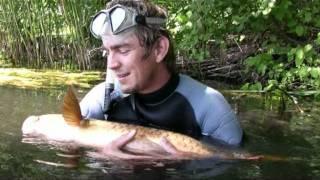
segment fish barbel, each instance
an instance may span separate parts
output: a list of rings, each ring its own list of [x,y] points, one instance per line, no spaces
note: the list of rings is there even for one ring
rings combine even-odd
[[[210,157],[215,154],[214,149],[189,136],[169,131],[147,127],[129,124],[113,122],[104,120],[89,119],[87,120],[82,119],[79,103],[71,87],[69,88],[66,95],[65,94],[62,110],[63,114],[49,114],[37,116],[29,116],[24,122],[22,126],[22,133],[26,136],[37,136],[50,140],[65,142],[72,142],[87,147],[102,148],[122,135],[132,130],[136,130],[136,134],[133,140],[124,146],[123,149],[129,152],[145,154],[149,152],[154,152],[162,154],[168,153],[159,145],[162,137],[165,138],[174,145],[177,150],[188,152],[195,154],[200,158]]]

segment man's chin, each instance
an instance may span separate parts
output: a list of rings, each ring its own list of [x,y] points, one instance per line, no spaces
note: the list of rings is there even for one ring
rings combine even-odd
[[[135,92],[136,91],[135,88],[130,87],[123,85],[121,85],[121,88],[120,88],[122,92],[123,93],[127,94],[131,94]]]

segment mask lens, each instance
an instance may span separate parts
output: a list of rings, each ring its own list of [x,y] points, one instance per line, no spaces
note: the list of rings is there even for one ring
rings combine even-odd
[[[124,9],[122,8],[117,8],[115,9],[111,12],[110,13],[111,24],[112,32],[115,32],[120,30],[121,25],[125,19],[126,15],[126,13]]]
[[[94,36],[99,37],[100,37],[107,26],[108,22],[107,15],[106,13],[100,13],[99,15],[98,13],[92,22],[91,25],[91,31]]]

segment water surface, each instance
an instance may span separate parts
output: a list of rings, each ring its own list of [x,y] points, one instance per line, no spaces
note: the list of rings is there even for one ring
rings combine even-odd
[[[55,146],[39,142],[39,144],[22,143],[21,132],[20,128],[23,121],[28,115],[37,115],[51,113],[59,113],[64,91],[28,90],[0,87],[0,179],[7,179],[122,179],[206,179],[320,179],[320,116],[319,103],[307,100],[299,103],[307,111],[302,114],[291,104],[282,113],[277,106],[270,105],[259,96],[246,96],[239,98],[231,96],[226,96],[237,113],[245,132],[245,142],[241,150],[257,154],[265,154],[288,158],[288,160],[282,161],[225,161],[217,159],[213,159],[198,161],[168,162],[151,162],[147,164],[131,161],[118,162],[96,159],[86,155],[87,150]],[[76,166],[71,168],[62,166]],[[79,96],[84,96],[82,91]],[[79,155],[74,157],[70,155]]]

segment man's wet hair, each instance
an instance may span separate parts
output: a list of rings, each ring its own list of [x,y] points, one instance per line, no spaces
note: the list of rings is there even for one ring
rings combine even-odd
[[[158,25],[137,25],[133,30],[135,35],[137,36],[139,40],[141,45],[146,49],[145,58],[149,56],[152,50],[161,36],[165,36],[169,41],[169,47],[168,52],[164,58],[164,62],[168,68],[169,72],[174,73],[176,72],[176,58],[172,41],[171,36],[169,30]],[[107,9],[111,8],[118,4],[134,9],[137,13],[146,17],[152,17],[167,18],[167,11],[163,8],[150,2],[149,0],[112,0],[105,5]]]

